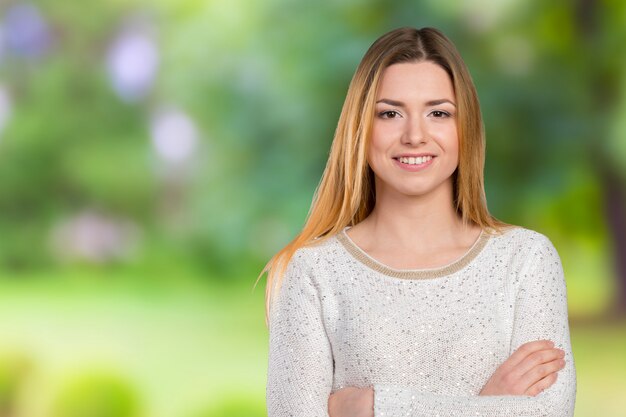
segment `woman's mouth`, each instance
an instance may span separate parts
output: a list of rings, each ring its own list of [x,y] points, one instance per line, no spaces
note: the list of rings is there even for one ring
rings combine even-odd
[[[402,163],[412,165],[421,165],[429,161],[434,157],[430,156],[424,156],[422,157],[399,157],[398,160]]]
[[[394,158],[394,160],[399,167],[405,170],[412,171],[418,171],[422,169],[426,168],[432,164],[434,156],[430,156],[414,157],[402,157]]]

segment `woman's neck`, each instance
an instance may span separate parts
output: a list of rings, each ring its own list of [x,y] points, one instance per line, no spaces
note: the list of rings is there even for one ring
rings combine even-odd
[[[398,248],[419,248],[425,253],[430,253],[446,248],[470,245],[474,242],[479,230],[478,226],[474,224],[464,226],[452,203],[452,191],[446,186],[434,192],[419,196],[410,196],[388,193],[378,195],[375,207],[370,215],[355,227],[350,235],[359,240],[367,246],[382,246],[389,249]]]

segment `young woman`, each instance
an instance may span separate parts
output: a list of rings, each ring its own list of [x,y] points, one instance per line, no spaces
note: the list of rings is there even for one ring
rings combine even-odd
[[[559,255],[549,239],[538,232],[497,221],[487,210],[483,181],[485,146],[482,120],[475,88],[467,69],[453,44],[437,29],[398,28],[382,36],[368,49],[350,84],[327,163],[304,227],[299,235],[267,263],[266,314],[270,332],[267,399],[268,417],[465,416],[573,416],[577,383],[569,336],[565,282]]]

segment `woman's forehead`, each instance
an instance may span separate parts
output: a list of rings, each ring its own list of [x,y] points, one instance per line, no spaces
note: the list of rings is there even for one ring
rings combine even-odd
[[[377,100],[384,98],[386,99],[402,101],[409,100],[429,101],[443,99],[453,100],[455,96],[452,83],[446,71],[440,66],[428,61],[421,62],[401,63],[391,65],[384,69],[381,81],[378,89]]]

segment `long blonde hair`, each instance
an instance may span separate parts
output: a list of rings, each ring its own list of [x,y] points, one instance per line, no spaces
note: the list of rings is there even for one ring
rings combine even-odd
[[[418,29],[406,27],[388,32],[374,42],[363,57],[351,81],[334,136],[328,160],[320,182],[316,190],[302,231],[290,242],[270,259],[258,277],[257,282],[267,271],[267,281],[265,294],[266,310],[266,325],[269,325],[269,316],[273,297],[280,288],[283,276],[289,262],[297,249],[328,238],[348,226],[353,226],[365,219],[371,212],[375,203],[374,177],[366,159],[368,143],[371,131],[376,95],[382,74],[385,68],[396,63],[430,61],[442,67],[452,80],[457,102],[457,124],[459,143],[459,165],[453,176],[455,207],[465,225],[472,221],[488,232],[500,232],[509,225],[498,220],[489,214],[485,196],[483,174],[485,154],[484,129],[476,91],[469,72],[454,45],[443,33],[433,28]]]

